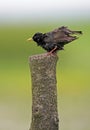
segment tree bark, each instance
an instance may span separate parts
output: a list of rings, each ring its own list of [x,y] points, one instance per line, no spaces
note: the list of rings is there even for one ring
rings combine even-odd
[[[57,89],[56,82],[57,84],[56,77],[56,66],[58,58],[57,55],[48,55],[47,57],[47,54],[38,54],[40,55],[35,55],[30,57],[29,60],[30,69],[32,82],[32,120],[30,128],[30,130],[58,130],[59,128],[59,123],[57,107]]]

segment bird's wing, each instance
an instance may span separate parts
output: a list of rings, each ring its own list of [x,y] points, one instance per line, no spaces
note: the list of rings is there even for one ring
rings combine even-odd
[[[65,44],[70,42],[78,38],[75,36],[71,36],[71,34],[70,30],[67,30],[67,27],[61,27],[63,28],[54,29],[56,30],[52,31],[53,39],[54,39],[54,43],[61,43]]]
[[[51,44],[51,43],[54,44],[52,43],[56,44],[61,41],[62,42],[65,40],[66,36],[62,31],[58,30],[54,30],[54,31],[43,34],[45,35],[44,41],[46,42],[44,43]]]
[[[61,30],[57,29],[52,32],[53,38],[55,43],[64,42],[66,39],[67,41],[67,35]]]
[[[44,33],[45,37],[44,39],[45,43],[49,44],[53,43],[52,44],[62,43],[65,44],[70,42],[76,39],[78,37],[74,36],[69,35],[72,33],[68,31],[65,31],[68,29],[65,27],[61,27],[63,28],[59,28],[45,34]]]

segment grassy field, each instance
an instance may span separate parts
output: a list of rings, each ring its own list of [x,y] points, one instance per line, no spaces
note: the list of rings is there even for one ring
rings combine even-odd
[[[33,35],[36,31],[45,32],[49,31],[62,25],[58,24],[60,23],[56,24],[41,25],[15,26],[4,26],[0,27],[0,130],[26,130],[29,128],[31,116],[31,81],[29,68],[28,61],[28,56],[36,54],[43,53],[45,52],[42,48],[38,47],[37,46],[34,42],[30,43],[26,41],[27,38]],[[59,60],[57,66],[57,78],[58,100],[58,107],[60,119],[61,124],[60,125],[61,129],[64,130],[89,130],[90,128],[89,122],[90,118],[90,40],[89,36],[90,32],[90,25],[89,23],[73,24],[69,23],[71,24],[68,24],[70,29],[77,30],[81,30],[83,31],[83,35],[77,40],[65,46],[65,50],[58,53]]]

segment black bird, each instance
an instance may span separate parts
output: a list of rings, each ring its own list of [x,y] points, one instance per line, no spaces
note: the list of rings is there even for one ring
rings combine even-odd
[[[50,32],[46,33],[42,34],[44,33],[39,33],[39,32],[34,34],[34,35],[33,37],[28,39],[28,41],[34,40],[37,44],[39,46],[40,46],[46,50],[47,50],[48,53],[49,51],[49,54],[57,52],[58,50],[62,50],[64,49],[64,45],[69,43],[77,39],[78,37],[73,34],[82,34],[82,31],[72,31],[67,28],[68,27],[61,26],[63,27],[60,27]]]

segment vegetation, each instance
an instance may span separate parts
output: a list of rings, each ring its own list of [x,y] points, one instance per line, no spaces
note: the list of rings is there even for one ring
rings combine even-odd
[[[89,113],[89,101],[90,95],[89,97],[90,85],[90,42],[89,38],[90,30],[90,24],[88,23],[77,23],[75,24],[69,24],[69,28],[73,30],[80,30],[84,33],[83,34],[79,39],[65,46],[65,50],[60,52],[59,50],[58,54],[59,60],[57,66],[57,71],[58,93],[58,100],[60,97],[60,102],[59,106],[62,119],[63,117],[63,124],[62,123],[63,130],[67,128],[69,129],[69,127],[70,123],[74,125],[76,124],[74,122],[74,124],[70,122],[72,120],[77,122],[77,120],[83,122],[83,117],[88,124],[87,126],[86,124],[85,130],[88,129],[89,122],[86,115]],[[27,101],[27,104],[29,104],[31,97],[30,86],[31,88],[30,76],[29,72],[28,57],[31,55],[42,53],[46,53],[45,52],[41,47],[37,47],[37,46],[34,42],[30,43],[26,41],[27,39],[28,38],[38,31],[43,32],[51,31],[53,29],[57,27],[62,26],[59,22],[58,24],[44,25],[38,25],[18,26],[8,26],[0,27],[0,101],[3,102],[9,100],[12,102],[14,101],[16,102],[23,101],[21,102]],[[74,117],[76,113],[78,117]],[[27,113],[26,117],[27,119],[28,115]],[[21,110],[21,105],[20,107],[20,112]],[[28,114],[29,112],[31,110],[28,110]],[[69,114],[69,119],[68,116],[68,112]],[[83,130],[85,129],[82,126]],[[84,123],[81,124],[84,125]],[[25,120],[25,115],[24,118]]]

